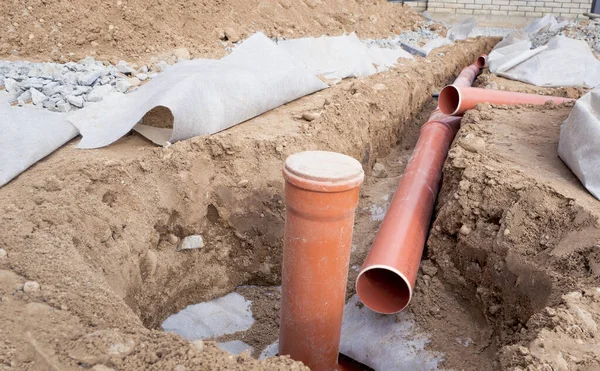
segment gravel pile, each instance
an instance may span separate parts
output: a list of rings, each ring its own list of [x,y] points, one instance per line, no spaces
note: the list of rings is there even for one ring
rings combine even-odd
[[[596,19],[591,21],[586,21],[575,23],[570,25],[567,29],[566,35],[572,38],[583,40],[585,40],[588,44],[595,52],[600,54],[600,19]]]
[[[471,33],[470,33],[469,37],[476,37],[480,36],[491,37],[503,37],[515,31],[515,28],[486,27],[475,27]]]
[[[532,43],[534,47],[545,45],[554,37],[558,35],[566,36],[575,39],[586,41],[592,50],[600,54],[600,20],[593,20],[591,21],[585,21],[571,22],[560,29],[552,31],[543,32],[539,33],[532,38]]]
[[[82,108],[89,103],[98,102],[108,95],[116,92],[125,93],[134,89],[168,67],[167,62],[161,61],[153,65],[151,72],[147,65],[135,70],[125,62],[122,61],[115,65],[101,63],[90,56],[76,63],[70,62],[65,64],[49,63],[36,63],[21,61],[14,62],[0,61],[0,89],[4,88],[8,94],[10,103],[21,106],[25,104],[31,103],[38,107],[57,112],[66,112]]]
[[[427,21],[420,26],[418,30],[404,32],[397,36],[384,39],[365,40],[367,44],[375,45],[386,48],[399,48],[401,43],[419,47],[422,46],[431,40],[440,37],[439,31],[443,30],[443,26],[439,23],[431,21]]]

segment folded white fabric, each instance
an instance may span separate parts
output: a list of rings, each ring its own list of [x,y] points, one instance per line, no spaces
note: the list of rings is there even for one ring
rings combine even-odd
[[[556,36],[546,45],[531,50],[531,42],[525,31],[521,30],[510,34],[494,48],[488,57],[488,64],[490,71],[496,75],[538,86],[569,86],[594,87],[600,85],[600,61],[596,59],[586,42],[561,36]]]
[[[579,99],[568,117],[561,126],[558,151],[559,156],[577,177],[588,191],[596,198],[600,200],[600,88],[596,88]]]
[[[39,109],[32,106],[13,107],[8,104],[8,95],[0,90],[0,187],[38,161],[54,151],[79,134],[77,129],[66,120],[66,115]]]
[[[368,47],[358,39],[355,33],[333,37],[324,36],[317,38],[307,38],[283,40],[279,41],[278,45],[304,64],[310,73],[317,75],[321,75],[325,78],[337,81],[350,77],[365,77],[386,70],[396,64],[398,58],[413,58],[409,53],[401,49],[385,49],[374,46]]]
[[[174,117],[173,130],[157,130],[139,125],[136,129],[157,143],[174,142],[200,135],[216,133],[291,101],[327,87],[328,86],[306,70],[302,64],[264,35],[259,32],[246,40],[229,55],[219,60],[200,60],[178,63],[135,91],[124,96],[106,98],[103,102],[90,106],[71,115],[68,120],[79,129],[83,137],[78,148],[96,148],[108,145],[119,139],[134,127],[146,113],[156,107],[163,106],[170,110]]]

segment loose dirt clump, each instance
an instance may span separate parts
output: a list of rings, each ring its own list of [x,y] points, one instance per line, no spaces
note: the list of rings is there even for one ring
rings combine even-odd
[[[62,1],[58,0],[34,0],[26,1],[6,0],[3,4],[0,20],[0,58],[27,59],[52,59],[56,61],[77,60],[90,55],[100,60],[121,59],[133,62],[142,57],[159,55],[177,48],[187,48],[193,57],[218,57],[225,53],[222,42],[230,45],[261,30],[271,37],[294,37],[332,35],[355,32],[362,38],[371,37],[386,37],[417,26],[424,20],[409,7],[378,0],[325,0],[249,0],[196,1],[124,0],[113,1],[93,0]]]
[[[484,103],[463,118],[462,126],[445,166],[443,185],[439,198],[437,214],[429,240],[427,257],[439,268],[440,279],[480,312],[494,334],[489,342],[498,348],[498,366],[503,369],[554,370],[593,369],[600,367],[599,335],[600,313],[600,203],[589,194],[556,155],[560,124],[568,116],[572,105],[552,106],[493,107]]]

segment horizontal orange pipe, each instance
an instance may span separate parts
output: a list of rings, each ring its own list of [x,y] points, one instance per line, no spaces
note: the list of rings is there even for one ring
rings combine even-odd
[[[445,115],[437,109],[432,112],[428,121],[421,129],[420,136],[379,230],[368,255],[357,278],[356,287],[358,296],[365,305],[376,312],[387,314],[399,312],[407,306],[411,299],[434,205],[440,183],[442,168],[452,141],[459,128],[461,117]],[[479,59],[475,63],[464,68],[455,81],[456,86],[470,86],[480,71],[480,66],[486,62]]]
[[[439,107],[442,113],[450,115],[461,115],[468,110],[473,109],[478,103],[503,104],[507,105],[522,104],[535,104],[542,105],[549,101],[558,104],[570,101],[574,101],[574,99],[568,98],[521,93],[506,91],[459,86],[449,85],[440,92],[438,101]]]

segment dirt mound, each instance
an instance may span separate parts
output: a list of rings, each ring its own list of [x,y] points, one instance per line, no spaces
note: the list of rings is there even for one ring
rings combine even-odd
[[[498,348],[498,365],[504,369],[522,368],[563,370],[580,369],[596,369],[600,366],[599,337],[600,311],[600,204],[581,185],[556,154],[560,125],[570,112],[569,106],[552,106],[507,108],[480,105],[466,115],[444,170],[444,182],[438,202],[440,206],[428,244],[428,257],[440,267],[443,282],[450,286],[479,311],[494,332],[489,345]]]
[[[235,42],[260,30],[273,37],[292,37],[330,35],[339,35],[345,32],[357,32],[361,38],[372,36],[385,37],[417,26],[423,19],[409,7],[389,3],[384,0],[299,0],[247,0],[194,1],[180,0],[167,1],[155,0],[117,0],[108,2],[101,0],[35,0],[24,2],[13,0],[5,0],[0,15],[0,58],[31,59],[76,60],[92,54],[98,59],[121,59],[132,61],[146,55],[157,55],[173,49],[187,47],[194,57],[203,56],[221,56],[224,52],[222,41]]]

